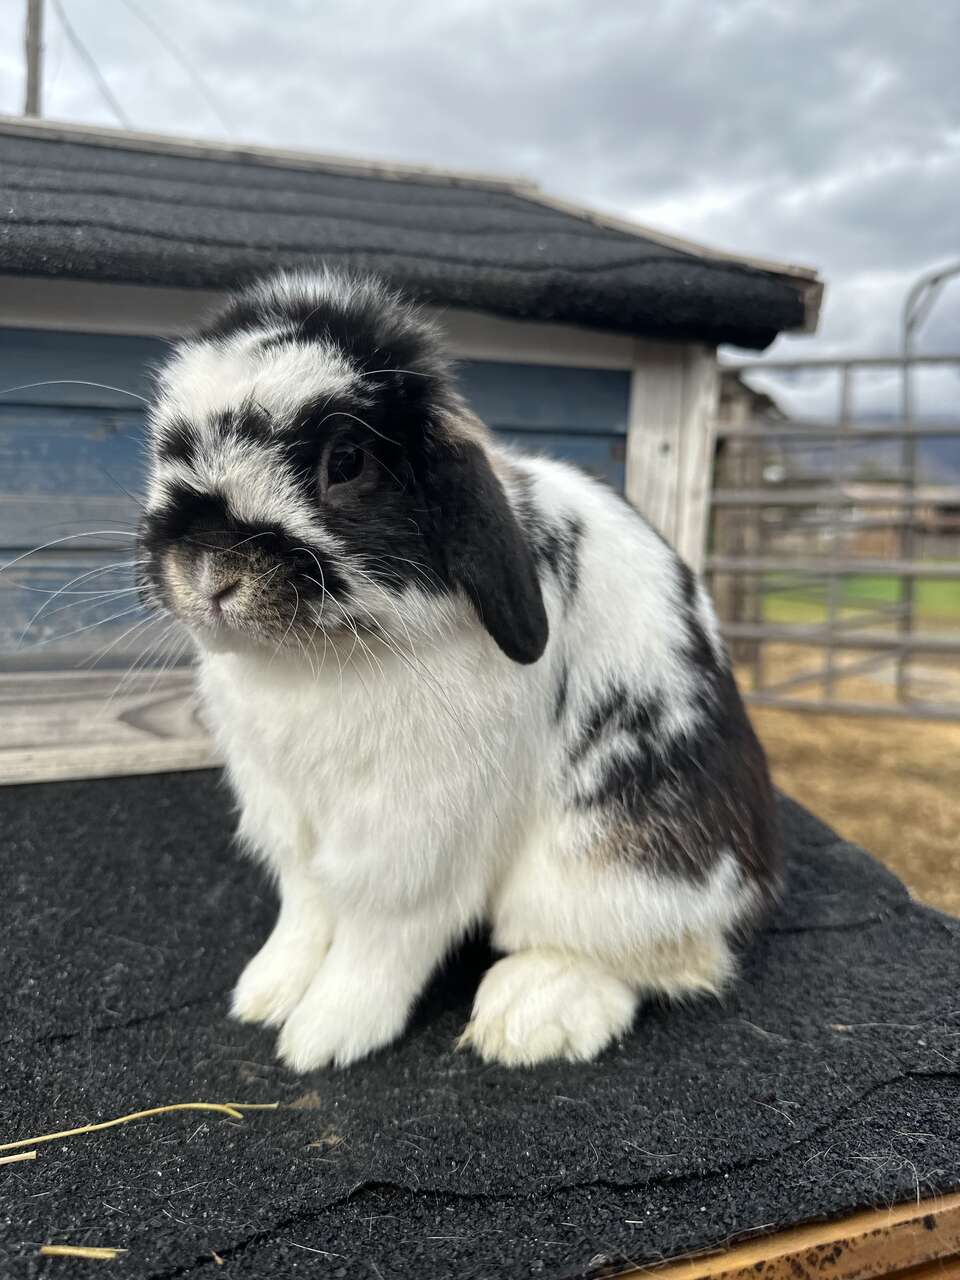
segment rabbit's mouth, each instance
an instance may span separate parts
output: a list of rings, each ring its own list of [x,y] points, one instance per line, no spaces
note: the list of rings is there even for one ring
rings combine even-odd
[[[140,529],[141,588],[147,600],[168,610],[191,630],[200,644],[214,649],[241,643],[303,650],[316,635],[334,635],[345,626],[346,611],[355,605],[356,592],[330,536],[309,537],[307,529],[292,532],[281,524],[238,519],[222,495],[168,485],[155,507],[147,512]]]
[[[236,544],[221,546],[205,539],[201,547],[192,540],[168,546],[151,555],[150,586],[161,595],[168,609],[188,627],[202,646],[214,650],[259,647],[302,649],[317,635],[333,636],[352,625],[346,613],[326,586],[313,587],[313,575],[303,575],[298,568],[262,549],[237,548]],[[326,578],[337,579],[335,574],[312,568]]]

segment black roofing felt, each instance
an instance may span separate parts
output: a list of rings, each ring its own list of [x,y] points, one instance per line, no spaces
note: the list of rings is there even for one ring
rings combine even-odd
[[[3,1014],[0,1140],[7,1141],[178,1100],[282,1101],[282,1111],[251,1113],[243,1124],[192,1114],[170,1116],[42,1147],[37,1162],[0,1167],[0,1275],[74,1274],[71,1264],[38,1259],[40,1242],[123,1246],[129,1250],[117,1272],[128,1277],[345,1275],[373,1277],[571,1277],[678,1254],[745,1233],[960,1188],[960,923],[915,905],[894,877],[788,800],[782,803],[791,854],[787,904],[744,958],[744,978],[724,1002],[643,1010],[629,1039],[595,1064],[519,1072],[490,1067],[452,1048],[486,957],[482,944],[469,945],[435,983],[402,1043],[349,1071],[295,1078],[273,1060],[271,1034],[233,1024],[224,1017],[229,986],[270,925],[272,905],[258,873],[231,850],[229,802],[214,773],[0,788],[0,880],[5,892],[0,993]]]
[[[738,263],[690,253],[553,208],[507,188],[419,177],[383,177],[153,151],[0,132],[0,270],[15,273],[217,289],[233,286],[273,267],[327,263],[377,271],[430,304],[487,310],[511,317],[568,323],[640,335],[764,347],[782,330],[800,327],[804,318],[803,283]]]

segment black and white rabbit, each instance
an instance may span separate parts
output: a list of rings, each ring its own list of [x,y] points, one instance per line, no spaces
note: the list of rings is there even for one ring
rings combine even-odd
[[[436,332],[420,313],[376,280],[326,272],[277,275],[239,294],[211,324],[180,344],[162,372],[150,418],[151,465],[142,538],[144,592],[187,624],[196,641],[200,692],[240,804],[240,838],[277,879],[282,904],[274,932],[242,973],[232,1001],[236,1017],[280,1027],[279,1055],[296,1070],[353,1062],[399,1036],[428,978],[459,937],[485,921],[502,956],[483,977],[462,1041],[488,1060],[527,1065],[552,1057],[589,1060],[630,1027],[640,997],[718,991],[732,974],[730,940],[777,892],[779,853],[775,808],[764,757],[746,717],[707,597],[690,570],[626,502],[570,465],[508,450],[472,415],[455,389]]]

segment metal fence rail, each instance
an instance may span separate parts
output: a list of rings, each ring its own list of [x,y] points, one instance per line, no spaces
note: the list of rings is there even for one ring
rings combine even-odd
[[[753,674],[747,698],[755,704],[816,711],[960,720],[960,482],[928,465],[926,441],[957,440],[960,458],[960,380],[957,421],[926,420],[917,413],[914,383],[918,368],[953,368],[960,376],[960,355],[914,356],[907,345],[900,356],[758,362],[724,367],[724,408],[718,427],[718,461],[711,501],[711,537],[706,571],[734,657]],[[769,393],[750,388],[750,374],[778,374],[794,380],[812,372],[837,378],[837,403],[831,419],[791,418]],[[899,416],[895,420],[857,413],[857,385],[863,373],[891,369],[900,379]],[[814,651],[816,665],[805,668],[787,654]],[[942,617],[929,605],[931,589],[942,593]],[[845,681],[857,681],[855,693],[844,692]],[[866,655],[840,662],[844,654]]]

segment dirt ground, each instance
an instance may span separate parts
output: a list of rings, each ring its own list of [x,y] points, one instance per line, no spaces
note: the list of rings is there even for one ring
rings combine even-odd
[[[902,878],[918,899],[960,917],[960,724],[861,717],[847,717],[756,707],[750,713],[768,754],[776,783],[850,840],[860,844],[882,860]]]

